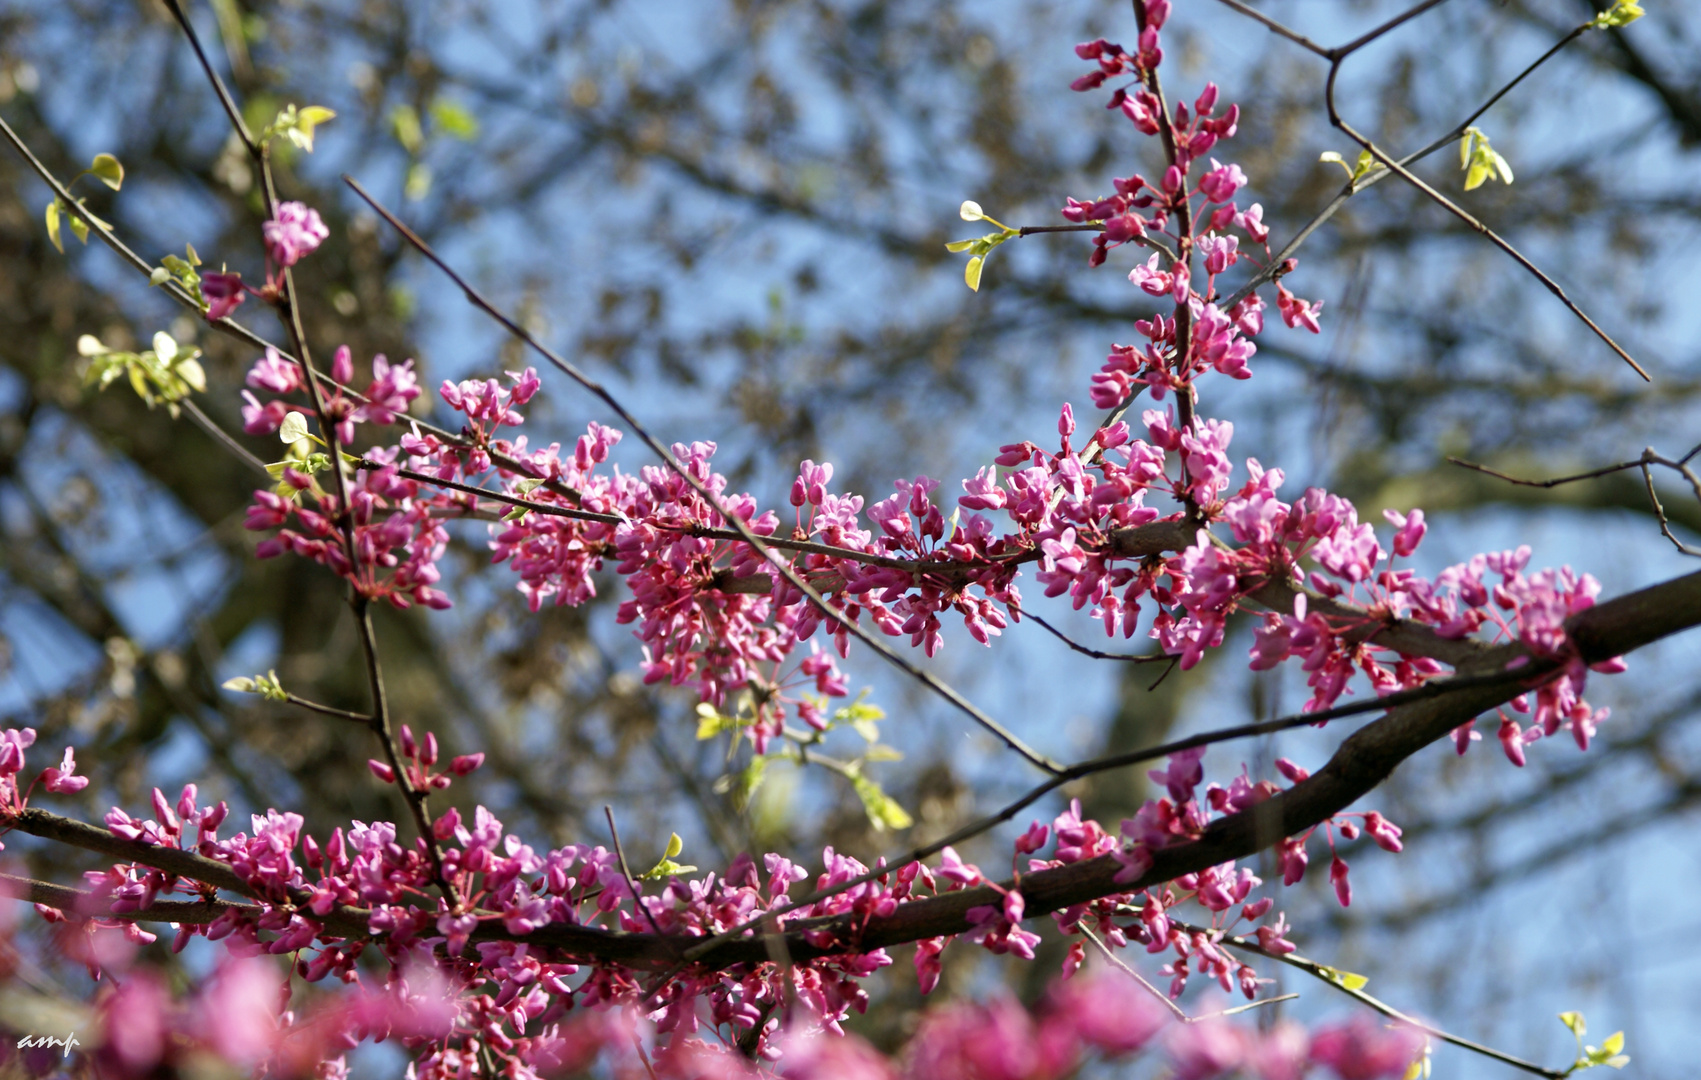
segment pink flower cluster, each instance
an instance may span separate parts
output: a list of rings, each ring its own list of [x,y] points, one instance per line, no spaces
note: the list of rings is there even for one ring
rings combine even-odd
[[[77,911],[40,910],[47,918],[82,929],[90,967],[120,976],[122,1010],[112,1007],[98,1053],[116,1060],[115,1075],[139,1075],[187,1047],[204,1046],[250,1066],[269,1057],[337,1076],[341,1052],[367,1037],[395,1034],[414,1050],[417,1076],[455,1077],[469,1054],[489,1053],[523,1076],[627,1045],[635,1018],[665,1047],[659,1060],[706,1055],[736,1076],[746,1067],[695,1037],[722,1031],[785,1055],[783,1075],[813,1076],[814,1063],[864,1061],[881,1077],[897,1074],[854,1041],[816,1042],[810,1030],[842,1034],[841,1021],[868,1002],[860,982],[892,961],[820,927],[803,931],[818,959],[752,964],[716,971],[685,968],[646,997],[644,972],[522,939],[551,925],[590,926],[702,940],[772,911],[779,925],[816,926],[827,916],[849,916],[849,926],[892,915],[906,902],[988,884],[1003,902],[972,910],[966,940],[996,953],[1033,956],[1019,888],[996,885],[947,848],[937,869],[913,862],[814,903],[791,904],[789,891],[808,874],[783,856],[738,857],[723,875],[671,880],[651,894],[626,877],[613,851],[584,844],[537,852],[481,806],[469,822],[451,808],[432,824],[456,907],[437,891],[423,839],[404,846],[389,822],[337,827],[323,844],[305,833],[301,815],[273,810],[250,818],[250,831],[221,838],[226,806],[202,807],[191,784],[174,803],[156,789],[150,819],[113,808],[105,820],[115,835],[154,846],[195,852],[230,868],[257,900],[205,924],[178,926],[173,952],[198,936],[223,943],[231,958],[203,994],[220,992],[239,1006],[241,1039],[205,1027],[208,1009],[175,1009],[146,973],[126,973],[130,954],[95,945],[119,927],[134,944],[154,939],[127,920],[174,893],[211,897],[216,887],[136,862],[84,875],[93,892]],[[905,1058],[905,1073],[998,1060],[1010,1077],[1062,1076],[1088,1051],[1123,1055],[1149,1043],[1168,1015],[1151,998],[1104,982],[1122,977],[1103,971],[1060,984],[1035,1018],[1002,1003],[953,1007],[927,1020]],[[1221,941],[1238,923],[1262,920],[1274,902],[1249,898],[1259,879],[1227,863],[1155,891],[1112,896],[1054,913],[1067,934],[1092,926],[1113,949],[1140,942],[1152,953],[1174,950],[1171,993],[1180,994],[1191,966],[1253,996],[1260,981],[1249,968],[1226,960]],[[1074,804],[1048,826],[1035,822],[1014,845],[1030,873],[1108,854],[1132,866],[1135,858]],[[1212,813],[1234,813],[1276,789],[1240,778],[1229,790],[1210,785],[1202,811],[1192,797],[1203,775],[1195,752],[1155,772],[1197,831]],[[290,957],[294,975],[311,984],[333,977],[353,988],[301,1016],[280,1010],[290,991],[263,956]],[[437,774],[434,740],[402,736],[416,784],[440,789],[478,765],[464,758]],[[1268,1049],[1241,1032],[1213,1034],[1210,1055],[1231,1063],[1207,1076],[1256,1061]],[[824,890],[864,876],[866,866],[829,848],[815,888]],[[1297,1078],[1308,1060],[1328,1062],[1329,1037],[1290,1033]],[[946,938],[922,942],[915,962],[925,990],[933,987]],[[9,777],[20,771],[28,733],[0,732]],[[1184,929],[1171,919],[1188,899],[1210,914],[1208,929]],[[1182,1068],[1210,1048],[1177,1034],[1168,1050]],[[1253,931],[1267,950],[1290,950],[1280,918]],[[327,920],[364,918],[370,942],[332,930]],[[564,1023],[574,1005],[626,1017]],[[390,971],[379,987],[361,958],[375,949]],[[522,940],[473,940],[482,926],[497,926]],[[1065,962],[1066,980],[1082,963],[1080,942]],[[1338,1054],[1358,1062],[1371,1052],[1355,1043]],[[1150,830],[1149,802],[1138,843],[1155,846]],[[20,802],[0,811],[0,823],[23,810]],[[983,1057],[1006,1043],[1021,1052]],[[1380,1048],[1387,1036],[1353,1035]]]
[[[50,793],[74,793],[88,786],[88,778],[75,775],[74,749],[66,746],[60,765],[45,768],[26,789],[20,790],[18,779],[25,767],[25,751],[35,743],[37,733],[33,727],[0,731],[0,814],[21,812],[38,782]]]
[[[316,249],[330,234],[317,210],[298,202],[277,203],[275,218],[263,222],[262,231],[268,259],[268,272],[264,285],[257,288],[244,284],[239,272],[209,272],[201,276],[200,287],[208,321],[216,321],[231,314],[250,293],[269,303],[277,299],[283,287],[283,272]]]

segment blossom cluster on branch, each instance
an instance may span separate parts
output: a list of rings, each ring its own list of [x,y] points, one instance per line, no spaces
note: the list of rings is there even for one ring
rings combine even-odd
[[[1581,699],[1590,667],[1563,627],[1599,593],[1595,580],[1567,569],[1527,572],[1529,549],[1479,555],[1428,579],[1406,566],[1428,530],[1422,511],[1391,512],[1387,549],[1349,501],[1314,487],[1284,502],[1282,470],[1231,458],[1232,423],[1197,415],[1197,385],[1209,372],[1246,380],[1267,305],[1252,288],[1225,300],[1218,280],[1243,262],[1269,275],[1284,324],[1318,333],[1321,306],[1288,290],[1258,203],[1242,206],[1243,170],[1219,159],[1241,119],[1213,84],[1171,108],[1156,79],[1169,0],[1138,0],[1142,31],[1132,51],[1100,38],[1075,50],[1095,66],[1073,88],[1114,86],[1107,106],[1164,147],[1166,171],[1113,179],[1114,195],[1066,201],[1064,220],[1097,226],[1090,265],[1129,243],[1153,251],[1128,273],[1133,287],[1174,307],[1133,324],[1139,345],[1113,345],[1086,393],[1110,417],[1084,428],[1063,403],[1054,447],[1012,440],[950,498],[935,478],[900,479],[884,499],[832,491],[833,465],[802,461],[785,510],[729,489],[710,442],[675,443],[669,462],[626,471],[611,462],[622,432],[592,422],[571,446],[531,443],[521,411],[541,387],[533,368],[439,387],[459,432],[425,428],[407,416],[421,392],[411,363],[374,356],[364,391],[345,347],[324,376],[273,349],[252,365],[242,413],[247,434],[280,436],[288,453],[247,510],[259,557],[307,557],[346,579],[359,601],[447,608],[439,569],[450,519],[500,513],[488,543],[532,605],[586,603],[611,567],[625,590],[617,615],[641,640],[645,681],[692,687],[709,707],[749,691],[754,716],[734,729],[762,755],[793,718],[824,731],[828,698],[845,696],[851,626],[866,622],[933,657],[951,617],[984,645],[1027,613],[1019,579],[1092,615],[1112,638],[1146,630],[1183,670],[1224,641],[1229,617],[1251,601],[1265,609],[1249,658],[1258,671],[1294,658],[1309,677],[1308,713],[1330,709],[1360,672],[1379,696],[1420,689],[1448,671],[1438,658],[1376,642],[1387,627],[1425,628],[1436,641],[1515,641],[1534,676],[1498,733],[1514,764],[1530,741],[1567,730],[1584,749],[1604,714]],[[810,873],[781,854],[742,855],[720,873],[634,877],[617,850],[589,844],[537,850],[483,807],[426,818],[424,797],[479,767],[478,754],[440,765],[436,737],[400,727],[402,747],[371,771],[404,794],[426,834],[407,839],[397,824],[355,822],[312,836],[305,814],[271,809],[228,837],[226,805],[202,806],[193,783],[174,801],[155,789],[151,818],[112,808],[104,823],[130,846],[75,905],[37,904],[41,915],[93,939],[153,940],[137,923],[167,897],[190,896],[206,918],[177,918],[173,950],[199,937],[221,942],[231,959],[206,993],[250,998],[268,986],[257,957],[288,957],[294,979],[351,983],[357,989],[267,1027],[263,1059],[285,1074],[343,1075],[342,1051],[366,1038],[397,1037],[411,1051],[413,1077],[552,1074],[603,1060],[615,1075],[742,1076],[764,1059],[788,1076],[1044,1078],[1066,1074],[1086,1053],[1129,1054],[1158,1037],[1168,1012],[1105,967],[1076,976],[1093,946],[1162,956],[1172,998],[1196,975],[1255,999],[1263,979],[1224,942],[1237,935],[1275,957],[1293,951],[1287,923],[1251,869],[1228,862],[1136,888],[1162,853],[1285,791],[1274,777],[1206,784],[1201,747],[1176,753],[1150,777],[1165,790],[1112,832],[1071,806],[1016,838],[1007,883],[943,848],[939,864],[867,865],[829,847],[810,897],[791,897]],[[924,992],[934,988],[950,940],[1033,959],[1022,877],[1093,859],[1115,860],[1117,891],[1050,912],[1071,944],[1061,981],[1035,1016],[1008,1002],[949,1008],[926,1019],[897,1067],[852,1040],[823,1039],[869,1001],[862,982],[893,958],[860,942],[861,929],[910,905],[975,888],[997,900],[967,907],[958,933],[915,939],[914,969]],[[1209,1020],[1176,1025],[1162,1037],[1177,1076],[1192,1080],[1246,1069],[1267,1080],[1295,1080],[1320,1063],[1348,1080],[1405,1074],[1423,1040],[1363,1023],[1311,1033],[1283,1024],[1260,1036]],[[102,1060],[115,1075],[141,1075],[224,1036],[182,1020],[150,977],[131,973],[109,998]],[[289,270],[329,235],[314,209],[284,202],[264,225],[266,284],[253,289],[229,272],[198,279],[209,319],[225,318],[248,296],[291,304]],[[1276,842],[1284,885],[1301,880],[1321,829],[1339,902],[1352,898],[1336,835],[1401,850],[1400,828],[1373,810],[1332,815]],[[811,953],[712,967],[685,955],[694,944],[759,932],[795,932]],[[0,825],[22,827],[32,789],[19,789],[33,730],[0,732]],[[36,782],[53,794],[82,787],[69,748]],[[649,936],[669,944],[671,960],[615,958],[613,943]],[[1144,391],[1158,404],[1132,425],[1123,415]],[[1278,774],[1298,786],[1309,773],[1284,758]],[[349,450],[363,428],[378,434],[358,458]],[[1470,721],[1454,734],[1461,754],[1475,735]],[[1178,919],[1183,904],[1203,912],[1199,926]]]

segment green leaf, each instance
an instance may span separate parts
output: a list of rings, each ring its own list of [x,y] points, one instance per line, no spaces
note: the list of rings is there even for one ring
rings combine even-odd
[[[174,372],[184,383],[197,392],[206,393],[206,378],[204,369],[196,357],[200,350],[194,350],[194,352],[177,361],[174,366]]]
[[[887,829],[900,830],[909,828],[913,823],[911,816],[874,781],[858,773],[850,776],[854,789],[862,802],[871,823],[877,832]]]
[[[1623,1031],[1618,1031],[1604,1040],[1601,1049],[1608,1055],[1617,1055],[1623,1050],[1624,1042]]]
[[[1464,189],[1471,192],[1489,179],[1498,179],[1507,184],[1513,183],[1513,173],[1507,160],[1493,149],[1487,136],[1477,127],[1468,127],[1460,142],[1461,165],[1466,171]]]
[[[965,282],[972,291],[978,292],[980,284],[984,260],[982,256],[974,256],[966,265],[964,275]]]
[[[1617,0],[1613,7],[1597,15],[1588,25],[1593,29],[1621,28],[1638,19],[1644,14],[1642,7],[1634,0]]]
[[[1584,1016],[1580,1012],[1568,1011],[1559,1014],[1559,1018],[1574,1034],[1580,1038],[1586,1033],[1586,1025]]]
[[[424,134],[418,113],[410,105],[398,104],[391,109],[389,116],[392,131],[396,139],[411,156],[417,154],[424,144]]]
[[[432,169],[423,162],[414,162],[407,170],[404,186],[404,196],[407,200],[417,202],[426,198],[430,191],[433,179]]]
[[[947,250],[952,253],[961,253],[969,250],[977,245],[981,241],[974,239],[970,239],[948,243],[946,246]]]
[[[80,356],[91,357],[102,356],[112,352],[97,338],[92,335],[84,334],[77,339],[77,350]]]
[[[742,811],[763,783],[769,759],[765,757],[755,757],[745,769],[740,772],[736,782],[731,788],[735,805]]]
[[[449,99],[439,96],[431,102],[430,113],[434,128],[453,138],[469,142],[478,136],[478,122],[475,116],[464,106]]]
[[[972,200],[966,200],[960,204],[959,215],[962,220],[971,222],[985,219],[985,215],[980,205]]]
[[[230,678],[221,684],[223,689],[244,693],[256,692],[256,684],[254,679],[246,676]]]
[[[289,445],[308,439],[310,435],[304,414],[292,411],[286,415],[279,429],[279,440],[285,444]]]
[[[174,339],[167,333],[160,331],[155,334],[152,342],[155,354],[164,364],[170,364],[176,356],[178,347]]]
[[[721,714],[713,705],[705,702],[697,704],[696,710],[699,720],[697,735],[698,740],[708,740],[723,732],[739,730],[742,725],[738,719]]]
[[[1327,966],[1319,965],[1320,971],[1324,977],[1348,990],[1359,990],[1368,984],[1368,977],[1358,974]]]
[[[110,154],[102,153],[95,156],[88,172],[115,191],[120,189],[125,175],[123,167],[117,158]]]
[[[309,153],[313,152],[315,129],[317,125],[333,119],[336,115],[335,111],[322,106],[308,106],[301,109],[295,114],[294,123],[284,129],[287,136],[294,145]],[[284,118],[280,115],[280,121]]]
[[[60,222],[61,206],[59,200],[55,199],[47,206],[45,216],[47,232],[50,240],[62,255],[64,251],[60,231]]]
[[[80,216],[70,215],[68,223],[73,233],[80,243],[86,244],[89,231],[89,224]]]
[[[697,870],[696,866],[678,864],[672,860],[683,851],[683,842],[677,833],[673,833],[670,837],[665,853],[655,866],[641,875],[642,879],[651,880],[683,874]]]
[[[149,282],[150,286],[162,286],[171,280],[171,275],[169,271],[162,266],[154,268],[151,272],[149,278]]]

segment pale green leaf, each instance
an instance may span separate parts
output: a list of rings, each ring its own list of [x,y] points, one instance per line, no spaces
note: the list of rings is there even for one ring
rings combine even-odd
[[[1642,7],[1634,0],[1618,0],[1613,7],[1597,15],[1589,24],[1591,28],[1601,29],[1612,28],[1621,28],[1638,19],[1644,14]]]
[[[946,246],[948,251],[954,253],[959,253],[970,250],[980,241],[976,239],[965,240],[948,243]]]
[[[156,267],[150,272],[149,281],[150,286],[160,286],[170,281],[171,277],[170,272],[163,267]]]
[[[967,221],[975,221],[984,219],[985,215],[979,204],[971,200],[966,200],[960,205],[959,212],[960,219]]]
[[[292,143],[309,153],[314,150],[315,127],[334,118],[337,114],[332,110],[322,106],[307,106],[296,113],[293,125],[286,128],[286,133]],[[280,122],[284,118],[280,114]]]
[[[398,141],[409,154],[417,154],[423,145],[424,139],[423,129],[417,112],[410,105],[398,104],[390,112],[389,117],[392,131]]]
[[[1603,1041],[1601,1049],[1608,1055],[1616,1055],[1623,1051],[1624,1039],[1623,1031],[1618,1031]]]
[[[857,773],[850,778],[857,794],[862,802],[870,822],[878,832],[887,829],[900,830],[910,827],[914,820],[898,803],[885,793],[878,784]]]
[[[1320,969],[1326,978],[1348,990],[1359,990],[1368,984],[1368,977],[1363,975],[1331,967],[1320,965]]]
[[[1586,1025],[1584,1016],[1580,1012],[1572,1011],[1559,1013],[1559,1018],[1577,1037],[1582,1037],[1586,1032]]]
[[[161,362],[168,364],[172,363],[177,354],[178,348],[177,344],[171,336],[163,331],[155,333],[152,341],[154,352]]]
[[[50,240],[58,251],[63,254],[63,246],[60,231],[60,202],[56,199],[47,206],[45,214],[46,227]]]
[[[470,141],[478,136],[478,120],[464,105],[439,96],[431,102],[430,111],[434,129],[440,131],[449,136],[464,141]]]
[[[415,162],[408,168],[404,185],[404,197],[410,201],[421,201],[427,197],[432,186],[433,176],[431,168],[422,162]]]
[[[114,191],[120,189],[125,175],[123,166],[115,156],[103,152],[94,157],[89,172]]]
[[[978,292],[980,284],[984,261],[982,257],[977,256],[970,259],[966,265],[964,274],[965,282],[972,291]]]
[[[1497,152],[1490,151],[1491,158],[1502,182],[1509,185],[1513,182],[1513,174],[1509,164],[1503,156]]]
[[[174,370],[178,377],[195,391],[203,393],[206,391],[206,377],[203,367],[193,354],[176,362]]]
[[[77,341],[77,350],[80,355],[87,357],[101,356],[111,352],[100,340],[92,335],[85,334],[80,336]]]
[[[309,438],[310,434],[304,414],[297,412],[291,412],[286,415],[279,429],[279,438],[282,443],[289,445]]]
[[[89,231],[89,225],[81,216],[71,215],[68,222],[70,228],[80,243],[86,244]]]
[[[675,832],[670,834],[670,839],[665,850],[665,858],[672,859],[678,856],[683,851],[683,842],[679,835]]]
[[[222,688],[236,692],[251,693],[256,691],[256,684],[254,679],[246,676],[232,678],[221,684]]]

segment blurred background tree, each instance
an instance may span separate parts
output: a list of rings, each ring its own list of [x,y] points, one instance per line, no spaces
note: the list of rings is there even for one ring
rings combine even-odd
[[[846,489],[880,496],[895,476],[966,476],[1005,443],[1047,432],[1060,397],[1084,407],[1088,373],[1151,307],[1122,281],[1126,261],[1088,272],[1086,241],[1065,235],[1007,245],[972,295],[945,249],[965,197],[1012,224],[1053,224],[1064,195],[1091,196],[1143,163],[1120,119],[1067,92],[1074,39],[1134,37],[1128,5],[1108,0],[508,0],[215,0],[194,10],[256,127],[289,102],[335,108],[314,156],[281,155],[282,194],[321,208],[332,240],[300,273],[312,346],[419,358],[425,385],[523,365],[519,351],[420,265],[336,180],[355,174],[547,340],[620,389],[667,439],[715,439],[732,482],[776,502],[802,457],[834,461]],[[1653,3],[1629,31],[1586,35],[1480,122],[1517,169],[1517,184],[1478,188],[1468,206],[1535,257],[1655,375],[1642,385],[1531,280],[1437,207],[1392,181],[1354,198],[1300,253],[1302,293],[1327,299],[1323,335],[1265,334],[1252,383],[1202,407],[1237,422],[1236,448],[1355,499],[1369,520],[1385,505],[1448,517],[1451,556],[1539,537],[1538,559],[1594,572],[1612,593],[1674,572],[1636,473],[1549,491],[1509,486],[1444,464],[1449,453],[1526,475],[1550,475],[1696,442],[1701,330],[1690,249],[1701,212],[1701,12]],[[207,349],[208,412],[239,430],[237,389],[255,353],[196,324],[97,246],[54,251],[41,225],[48,192],[12,154],[0,154],[0,707],[51,744],[76,743],[96,769],[83,816],[213,773],[239,811],[289,804],[368,820],[400,813],[363,767],[370,748],[335,722],[220,691],[224,678],[273,668],[300,695],[360,709],[365,680],[335,579],[301,560],[255,561],[240,521],[256,476],[201,432],[124,392],[85,390],[74,342],[85,332],[121,348],[163,329]],[[1565,1053],[1549,1012],[1579,1006],[1628,1031],[1646,1077],[1683,1075],[1697,1036],[1675,1020],[1697,989],[1693,916],[1697,744],[1693,644],[1677,641],[1616,686],[1618,718],[1588,758],[1543,746],[1519,775],[1488,754],[1415,760],[1377,804],[1423,843],[1398,859],[1366,858],[1360,905],[1342,914],[1308,891],[1286,897],[1306,952],[1376,976],[1382,993],[1465,1033],[1537,1058]],[[752,846],[846,850],[866,860],[900,846],[830,773],[777,768],[743,807],[722,742],[697,742],[691,697],[643,686],[613,599],[531,615],[472,524],[455,532],[450,613],[385,612],[378,627],[399,718],[491,759],[461,795],[554,842],[602,838],[602,804],[614,805],[641,860],[677,829],[706,866]],[[98,190],[89,204],[150,260],[191,241],[208,263],[253,269],[260,216],[254,178],[163,5],[152,0],[14,0],[0,10],[0,113],[62,178],[104,150],[129,170],[121,196]],[[1094,664],[1025,623],[987,652],[953,635],[941,668],[1060,757],[1144,746],[1189,725],[1276,714],[1301,700],[1290,681],[1246,674],[1239,646],[1152,689],[1160,667]],[[1343,176],[1318,153],[1349,150],[1320,112],[1322,65],[1222,6],[1181,3],[1170,30],[1182,78],[1214,75],[1245,114],[1235,152],[1280,242],[1337,193]],[[1585,2],[1457,2],[1432,12],[1347,65],[1341,100],[1385,146],[1427,144],[1596,8]],[[1024,780],[907,686],[858,662],[903,759],[878,777],[915,820],[908,839],[941,835]],[[1346,40],[1398,10],[1377,0],[1260,4],[1323,43]],[[599,414],[567,386],[548,382],[532,418],[566,442]],[[1107,822],[1140,805],[1144,779],[1109,773],[1073,792]],[[888,979],[866,1030],[891,1045],[914,1016],[913,981]],[[1300,734],[1244,750],[1249,762],[1319,752],[1329,741]],[[1461,182],[1446,150],[1420,172],[1453,193]],[[982,964],[972,955],[948,968],[946,990],[964,988]],[[1681,530],[1701,517],[1678,493],[1666,500]],[[1059,616],[1071,635],[1100,645],[1090,624]],[[1496,1068],[1459,1060],[1455,1076]]]

